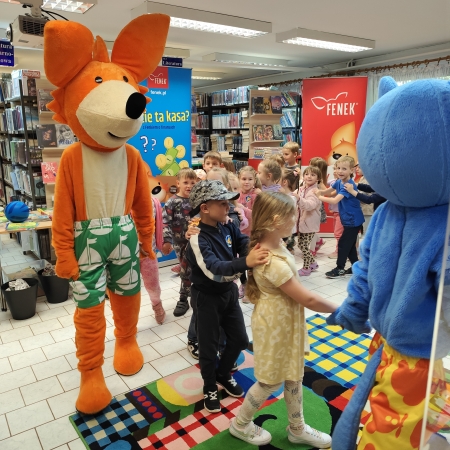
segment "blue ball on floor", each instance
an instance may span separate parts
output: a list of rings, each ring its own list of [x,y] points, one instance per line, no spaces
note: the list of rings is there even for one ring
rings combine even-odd
[[[13,201],[7,205],[4,211],[6,217],[10,222],[17,223],[21,223],[27,220],[29,214],[29,210],[28,206],[24,203],[20,201]]]

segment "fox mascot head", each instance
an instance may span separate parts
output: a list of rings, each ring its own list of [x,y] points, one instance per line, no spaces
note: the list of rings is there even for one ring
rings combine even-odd
[[[74,22],[51,21],[45,25],[45,45],[44,58],[45,72],[49,81],[59,88],[52,93],[54,100],[48,106],[55,113],[54,120],[69,125],[80,141],[93,149],[100,151],[111,151],[120,147],[140,130],[142,121],[141,117],[149,100],[144,95],[148,90],[137,84],[152,73],[157,66],[163,54],[170,21],[170,17],[160,14],[142,15],[133,20],[121,31],[114,44],[110,60],[105,43],[101,37],[94,37],[90,30],[81,24]]]

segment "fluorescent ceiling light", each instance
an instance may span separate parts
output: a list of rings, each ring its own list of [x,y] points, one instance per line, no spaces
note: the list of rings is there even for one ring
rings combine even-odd
[[[276,41],[280,43],[294,44],[299,45],[327,49],[348,52],[357,52],[375,48],[375,41],[371,40],[317,31],[300,28],[297,28],[292,30],[276,34]]]
[[[252,38],[272,32],[272,24],[269,22],[265,22],[222,14],[165,4],[147,1],[138,7],[131,10],[132,18],[148,13],[162,13],[171,16],[170,27],[223,34],[237,37],[248,38]]]
[[[192,72],[192,79],[201,80],[215,80],[222,79],[225,74],[225,73],[214,72],[200,71],[194,71],[196,72]]]
[[[169,47],[165,47],[164,51],[163,56],[170,57],[189,58],[190,56],[190,51],[189,49],[185,49]],[[105,41],[106,46],[109,51],[112,51],[114,45],[114,41]]]
[[[96,4],[97,4],[97,0],[91,0],[88,2],[84,2],[68,0],[42,0],[41,9],[54,10],[66,12],[70,12],[79,13],[83,14]],[[15,4],[27,4],[27,1],[4,0],[0,0],[2,2],[10,3]],[[29,3],[35,3],[34,1]]]
[[[211,53],[213,54],[206,55],[202,57],[203,61],[211,61],[224,63],[237,64],[273,67],[284,67],[288,65],[288,60],[283,60],[267,58],[254,57],[242,55],[235,54],[215,53]]]

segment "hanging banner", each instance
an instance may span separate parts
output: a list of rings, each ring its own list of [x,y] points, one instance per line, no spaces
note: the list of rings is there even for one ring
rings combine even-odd
[[[0,66],[13,67],[14,67],[15,63],[14,58],[14,48],[10,41],[6,39],[0,39]]]
[[[302,138],[302,167],[308,166],[311,157],[323,157],[328,163],[328,181],[333,179],[333,167],[336,160],[345,155],[352,156],[357,162],[356,141],[360,128],[365,116],[367,87],[367,77],[347,77],[343,78],[329,78],[307,79],[303,81],[302,99],[303,103]],[[333,220],[329,220],[321,226],[321,232],[333,232]]]
[[[150,169],[149,183],[152,194],[163,204],[176,192],[176,176],[181,168],[191,166],[191,69],[186,69],[167,67],[157,67],[153,73],[141,84],[150,90],[145,95],[151,99],[143,115],[144,120],[140,131],[127,142],[138,149]],[[175,253],[165,256],[158,253],[158,261],[171,260],[175,258]]]

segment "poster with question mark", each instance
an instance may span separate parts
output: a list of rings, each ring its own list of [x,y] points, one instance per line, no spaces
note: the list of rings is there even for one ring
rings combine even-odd
[[[145,95],[151,98],[151,102],[147,104],[143,117],[143,122],[138,133],[127,142],[140,151],[142,157],[149,167],[151,172],[149,179],[150,189],[153,196],[159,200],[162,204],[176,192],[176,175],[181,168],[191,166],[191,69],[168,67],[158,67],[150,77],[140,84],[150,89]],[[157,254],[159,262],[171,261],[177,258],[174,252],[168,255]]]

